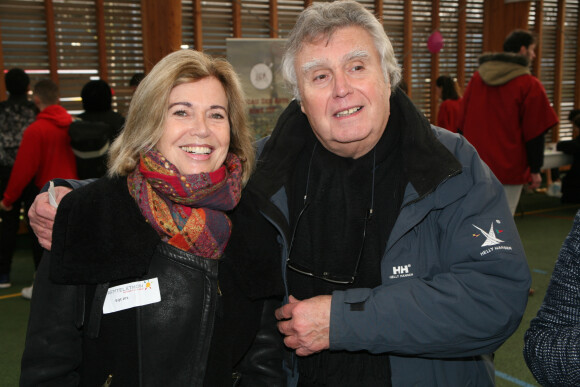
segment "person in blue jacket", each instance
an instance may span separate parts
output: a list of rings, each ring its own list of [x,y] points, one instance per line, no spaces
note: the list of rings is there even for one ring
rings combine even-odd
[[[391,44],[378,20],[360,4],[352,1],[338,1],[330,3],[317,3],[303,11],[289,37],[282,65],[284,76],[293,89],[295,99],[281,115],[257,162],[257,167],[234,214],[234,229],[229,247],[242,256],[248,272],[258,266],[273,282],[281,281],[288,303],[275,312],[287,347],[296,353],[286,361],[290,386],[494,386],[493,352],[516,330],[527,303],[530,276],[521,242],[500,183],[478,156],[473,147],[460,136],[431,126],[405,94],[396,88],[401,76]]]
[[[275,312],[288,354],[284,362],[289,386],[494,386],[493,352],[517,329],[525,309],[531,280],[524,251],[501,184],[467,141],[458,135],[432,126],[397,85],[402,77],[391,44],[380,22],[361,5],[353,0],[316,3],[303,11],[289,37],[283,64],[284,76],[294,90],[295,99],[281,115],[271,136],[260,143],[260,156],[238,206],[230,215],[234,228],[225,254],[232,253],[239,288],[252,300],[278,293],[285,294],[285,304]],[[50,225],[50,220],[42,217],[46,205],[38,206],[38,225]],[[41,229],[42,240],[49,244],[50,230]],[[261,278],[260,287],[251,278]]]

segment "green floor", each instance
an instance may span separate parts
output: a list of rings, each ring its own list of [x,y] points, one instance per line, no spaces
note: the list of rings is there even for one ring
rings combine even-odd
[[[20,358],[22,354],[29,310],[29,301],[21,298],[20,293],[21,289],[31,285],[33,278],[34,266],[31,252],[28,247],[29,241],[27,234],[18,236],[19,248],[14,258],[11,276],[12,287],[7,289],[0,289],[0,386],[5,387],[18,386],[18,381],[20,370]]]
[[[538,386],[525,364],[522,354],[523,336],[531,320],[536,314],[543,299],[561,244],[570,230],[574,216],[580,206],[562,206],[559,200],[541,193],[528,193],[523,195],[515,219],[526,251],[536,294],[530,297],[526,311],[519,329],[496,353],[495,361],[496,367],[496,385],[500,387],[521,386]],[[21,298],[19,293],[22,287],[30,285],[33,273],[33,265],[26,235],[21,235],[18,242],[20,247],[14,259],[13,268],[11,277],[13,285],[10,289],[0,289],[0,387],[18,386],[19,364],[23,346],[29,309],[29,302]]]
[[[522,353],[523,347],[523,337],[532,318],[534,318],[543,300],[560,248],[572,225],[574,216],[580,206],[562,206],[558,199],[539,193],[523,195],[519,206],[524,212],[519,212],[515,219],[520,235],[526,251],[532,277],[532,286],[535,290],[535,294],[529,298],[527,308],[519,328],[496,353],[495,361],[496,369],[496,386],[539,386],[525,364]]]

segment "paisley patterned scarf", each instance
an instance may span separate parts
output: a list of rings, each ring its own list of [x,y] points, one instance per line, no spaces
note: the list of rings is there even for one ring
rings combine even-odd
[[[228,153],[224,165],[214,172],[186,175],[182,175],[172,163],[156,150],[151,150],[141,155],[139,166],[128,177],[128,185],[131,195],[137,202],[143,215],[165,242],[178,248],[209,259],[218,259],[223,253],[231,234],[231,222],[225,212],[234,208],[240,200],[242,186],[241,182],[242,166],[238,157],[232,153]]]

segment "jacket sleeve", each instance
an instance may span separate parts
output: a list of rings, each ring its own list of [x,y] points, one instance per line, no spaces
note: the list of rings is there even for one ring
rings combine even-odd
[[[38,268],[34,284],[34,295],[32,299],[24,352],[22,357],[20,383],[20,387],[35,386],[57,386],[61,387],[78,386],[79,382],[78,368],[82,359],[81,338],[81,332],[76,323],[76,305],[78,288],[74,286],[53,284],[49,277],[50,254],[46,251]]]
[[[330,350],[367,350],[371,352],[437,358],[476,356],[493,352],[517,329],[526,307],[531,278],[522,245],[501,185],[465,140],[457,140],[456,154],[463,167],[463,172],[442,182],[435,191],[423,198],[408,201],[401,211],[389,240],[386,254],[382,259],[382,285],[372,289],[353,289],[333,292],[330,328]]]
[[[528,164],[530,167],[530,173],[539,173],[541,168],[543,164],[544,155],[545,141],[544,134],[540,134],[540,135],[530,140],[525,143]]]
[[[546,295],[537,315],[532,321],[524,337],[524,358],[534,377],[544,386],[575,386],[580,385],[580,369],[577,362],[580,357],[580,212],[577,212],[573,227],[562,247]]]
[[[74,190],[82,187],[97,180],[97,179],[75,180],[68,179],[64,179],[56,178],[58,179],[53,179],[55,186],[63,186],[68,187]],[[48,191],[49,186],[49,182],[42,187],[42,188],[40,192],[44,192]]]

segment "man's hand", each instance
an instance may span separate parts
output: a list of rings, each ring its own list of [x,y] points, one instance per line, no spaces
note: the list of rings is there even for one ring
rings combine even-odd
[[[329,337],[330,313],[332,296],[319,296],[300,301],[290,295],[290,303],[283,306],[275,311],[275,315],[278,320],[278,328],[280,332],[286,336],[284,340],[285,345],[296,350],[296,354],[300,356],[306,356],[329,348]]]
[[[49,197],[48,192],[43,192],[37,196],[29,210],[28,215],[31,226],[38,239],[41,246],[47,250],[51,250],[52,235],[52,231],[56,214],[56,208],[49,203]],[[66,194],[67,194],[73,189],[66,187],[55,187],[55,199],[58,204]]]
[[[540,173],[531,173],[530,176],[531,176],[531,180],[529,184],[529,188],[531,189],[535,189],[539,188],[542,182],[542,178]]]
[[[13,207],[12,206],[8,206],[4,205],[3,201],[0,201],[0,211],[11,211]]]

